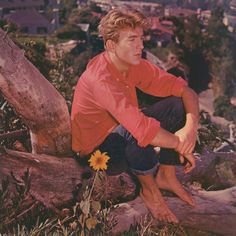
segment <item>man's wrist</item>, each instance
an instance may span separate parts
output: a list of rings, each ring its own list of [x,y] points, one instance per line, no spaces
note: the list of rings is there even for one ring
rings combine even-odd
[[[186,116],[186,121],[188,122],[197,123],[198,125],[199,119],[199,115],[196,115],[192,113],[187,113]]]
[[[187,114],[186,117],[186,123],[185,125],[194,129],[197,130],[199,125],[199,121],[198,116],[197,116],[193,114]]]
[[[174,149],[177,150],[178,150],[180,142],[179,138],[180,137],[176,136],[176,140]]]

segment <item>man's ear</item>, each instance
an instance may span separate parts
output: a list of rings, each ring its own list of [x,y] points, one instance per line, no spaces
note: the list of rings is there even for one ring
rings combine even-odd
[[[116,43],[112,40],[108,39],[110,40],[107,40],[105,45],[107,50],[107,51],[114,52],[116,47]]]

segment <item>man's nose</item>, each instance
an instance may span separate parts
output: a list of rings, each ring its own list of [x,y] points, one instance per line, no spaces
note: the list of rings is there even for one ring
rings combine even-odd
[[[140,48],[142,51],[143,47],[144,49],[143,40],[139,40],[137,44],[137,48]]]

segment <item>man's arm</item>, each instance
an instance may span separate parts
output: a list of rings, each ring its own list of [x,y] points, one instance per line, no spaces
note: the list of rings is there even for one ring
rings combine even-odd
[[[166,130],[162,128],[159,128],[158,132],[154,138],[151,144],[155,146],[157,146],[176,149],[178,152],[182,154],[187,153],[191,153],[193,150],[195,144],[196,138],[196,133],[198,125],[199,115],[198,98],[196,94],[193,90],[186,86],[183,90],[181,97],[183,101],[186,113],[186,122],[185,126],[174,134],[173,134]]]
[[[174,134],[173,134],[162,128],[159,129],[158,132],[154,138],[151,143],[152,145],[166,148],[170,148],[174,149],[182,155],[189,161],[192,166],[195,166],[194,158],[191,154],[194,148],[196,140],[199,117],[199,112],[198,97],[196,93],[191,89],[189,87],[185,87],[182,92],[181,97],[183,101],[186,113],[186,122],[184,127],[179,130]]]
[[[194,148],[197,136],[197,131],[199,119],[199,110],[198,97],[196,93],[190,88],[189,87],[185,87],[182,93],[182,98],[184,105],[186,113],[186,122],[184,127],[176,132],[175,135],[179,136],[180,143],[178,148],[177,148],[179,153],[184,154],[192,153],[192,152]]]

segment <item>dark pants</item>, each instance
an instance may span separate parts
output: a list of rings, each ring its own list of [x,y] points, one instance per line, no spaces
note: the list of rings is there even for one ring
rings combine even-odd
[[[137,175],[145,175],[153,173],[156,171],[158,163],[168,165],[180,165],[179,158],[179,154],[172,149],[161,148],[158,155],[151,144],[145,147],[141,147],[137,144],[137,140],[121,125],[120,125],[113,130],[104,141],[98,148],[102,152],[107,152],[111,159],[108,162],[108,167],[107,174],[112,175],[118,174],[125,171],[130,170]],[[162,99],[153,105],[149,107],[142,110],[145,115],[157,119],[160,123],[162,128],[167,130],[172,133],[174,133],[183,127],[185,123],[185,112],[183,104],[181,99],[176,97],[167,97]]]

